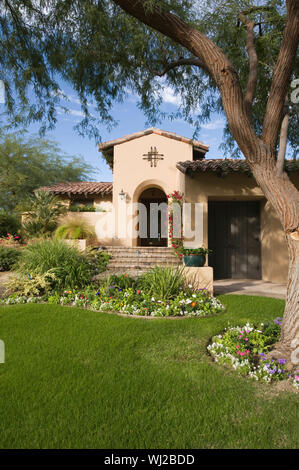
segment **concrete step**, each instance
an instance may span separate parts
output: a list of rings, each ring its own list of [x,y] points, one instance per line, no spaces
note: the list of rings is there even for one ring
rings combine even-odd
[[[150,254],[157,253],[173,253],[173,249],[170,247],[131,247],[111,246],[106,246],[100,248],[104,250],[104,251],[113,252],[131,252],[148,253],[152,253]]]
[[[111,246],[107,246],[103,249],[112,255],[107,268],[108,274],[119,274],[132,273],[139,276],[141,272],[145,272],[155,266],[165,267],[167,266],[175,268],[183,265],[182,260],[176,256],[172,248],[166,247],[131,247]]]
[[[158,260],[156,261],[162,260],[166,262],[167,261],[171,262],[174,261],[174,262],[179,261],[179,260],[178,256],[153,254],[152,256],[145,254],[138,256],[139,255],[134,255],[127,253],[120,254],[116,254],[112,253],[110,259],[116,259],[118,258],[126,260],[129,262],[132,261],[154,261]]]
[[[114,262],[111,262],[108,264],[108,268],[118,269],[119,268],[133,268],[137,267],[142,268],[150,268],[154,266],[168,266],[174,268],[178,266],[182,266],[182,264],[176,263],[166,263],[157,261],[154,263],[151,261],[140,263],[135,262],[127,263],[122,260],[118,260]]]

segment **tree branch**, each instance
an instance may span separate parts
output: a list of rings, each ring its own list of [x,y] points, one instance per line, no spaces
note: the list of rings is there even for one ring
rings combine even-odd
[[[255,23],[247,18],[245,14],[241,13],[239,17],[241,21],[245,26],[247,35],[246,44],[246,48],[249,60],[249,74],[245,97],[244,101],[246,110],[251,120],[252,114],[252,106],[256,91],[258,74],[258,58],[254,42],[254,31]]]
[[[273,79],[267,104],[263,127],[262,140],[274,150],[276,145],[279,128],[281,121],[284,104],[287,93],[296,56],[299,40],[299,0],[286,0],[288,14],[281,47],[277,62],[275,67]]]
[[[289,106],[288,97],[285,98],[284,113],[281,126],[280,137],[279,149],[277,158],[276,171],[278,178],[282,175],[284,168],[284,164],[287,145],[288,130],[289,124]]]
[[[171,70],[179,66],[185,66],[189,65],[193,66],[197,66],[203,69],[205,69],[205,65],[199,60],[195,58],[181,58],[176,61],[171,62],[166,64],[164,68],[160,71],[151,68],[151,67],[147,66],[152,73],[157,76],[161,77],[163,76]]]
[[[129,14],[173,40],[184,47],[197,57],[200,62],[214,80],[220,91],[229,126],[243,154],[247,156],[248,161],[252,161],[257,154],[256,149],[261,143],[255,133],[245,107],[243,94],[237,72],[223,51],[207,37],[197,29],[181,20],[178,16],[170,12],[154,3],[149,7],[147,0],[112,0]]]

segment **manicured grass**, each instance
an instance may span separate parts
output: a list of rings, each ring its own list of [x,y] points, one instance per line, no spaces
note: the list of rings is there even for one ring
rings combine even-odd
[[[295,393],[281,392],[270,386],[254,382],[216,364],[206,354],[206,346],[210,337],[229,325],[242,324],[248,320],[259,322],[282,315],[284,304],[282,300],[243,296],[221,296],[228,312],[213,318],[172,320],[164,319],[149,320],[126,318],[79,309],[49,305],[32,304],[4,307],[0,309],[0,338],[6,342],[6,364],[0,364],[0,448],[271,448],[294,448],[298,446],[298,398]]]

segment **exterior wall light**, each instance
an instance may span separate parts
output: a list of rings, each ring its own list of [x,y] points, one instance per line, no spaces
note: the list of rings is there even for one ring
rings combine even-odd
[[[126,194],[123,190],[123,188],[119,194],[120,199],[123,201],[125,201],[126,197]]]

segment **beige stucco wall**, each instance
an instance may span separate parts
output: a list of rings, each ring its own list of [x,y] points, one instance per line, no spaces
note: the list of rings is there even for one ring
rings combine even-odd
[[[135,246],[137,243],[137,238],[133,236],[133,226],[137,224],[137,213],[133,211],[133,203],[137,203],[140,196],[145,189],[152,187],[158,187],[168,194],[174,190],[180,190],[184,189],[184,176],[175,168],[178,161],[192,160],[192,154],[193,150],[192,145],[155,134],[150,134],[114,147],[114,170],[113,193],[113,200],[115,212],[115,227],[117,236],[114,240],[115,244],[130,246]],[[143,160],[143,155],[150,151],[150,147],[156,147],[159,153],[164,155],[163,160],[159,160],[156,167],[151,167],[150,162]],[[123,237],[124,230],[120,227],[119,217],[126,210],[133,215],[127,217],[126,236]],[[120,199],[119,194],[123,190],[126,194],[126,204]]]
[[[208,200],[217,200],[222,201],[226,200],[237,201],[256,200],[260,201],[261,215],[261,245],[262,267],[262,280],[280,283],[285,283],[287,279],[288,263],[288,254],[284,234],[279,220],[270,204],[265,198],[262,191],[256,184],[253,178],[244,175],[236,174],[231,174],[222,178],[210,173],[201,173],[192,178],[186,176],[185,189],[185,198],[186,202],[199,202],[203,203],[204,210],[203,219],[203,244],[208,247]],[[295,185],[299,188],[299,175],[292,175],[291,178]]]

